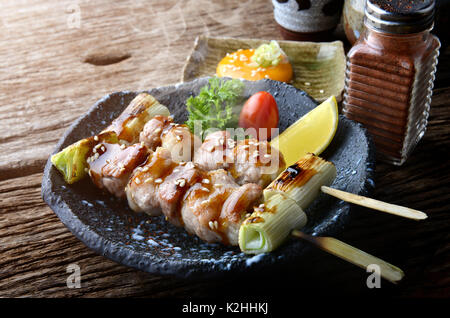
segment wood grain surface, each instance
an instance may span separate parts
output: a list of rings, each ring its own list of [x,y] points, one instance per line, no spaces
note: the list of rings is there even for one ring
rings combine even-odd
[[[316,249],[311,249],[307,261],[296,264],[282,273],[272,273],[263,285],[258,276],[212,281],[187,281],[175,278],[152,275],[122,266],[92,252],[73,236],[41,199],[40,190],[43,166],[56,143],[68,126],[97,100],[109,92],[124,90],[139,90],[178,82],[186,58],[192,49],[195,37],[202,35],[281,39],[274,22],[271,1],[216,1],[209,0],[167,1],[47,0],[11,1],[0,2],[0,125],[2,132],[0,141],[0,297],[207,297],[213,295],[273,295],[273,291],[286,292],[285,283],[313,291],[338,291],[345,294],[382,295],[401,297],[450,297],[450,174],[448,166],[450,151],[450,51],[445,49],[441,54],[428,131],[406,164],[400,168],[381,163],[377,164],[374,198],[424,211],[430,216],[425,222],[417,222],[362,209],[356,211],[351,222],[338,238],[402,268],[407,277],[399,286],[383,281],[381,289],[373,290],[366,287],[367,272]],[[76,263],[81,269],[81,288],[67,288],[66,281],[69,276],[66,267]]]

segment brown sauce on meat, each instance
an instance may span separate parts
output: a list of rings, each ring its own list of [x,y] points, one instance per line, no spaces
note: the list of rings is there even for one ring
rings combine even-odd
[[[135,168],[142,164],[147,159],[148,151],[146,147],[139,144],[137,144],[127,147],[121,146],[120,144],[98,143],[92,150],[89,155],[88,160],[90,175],[93,181],[98,187],[102,187],[101,179],[106,177],[115,178],[122,178],[131,174]]]
[[[246,193],[244,193],[244,194],[240,196],[234,205],[232,209],[233,210],[227,211],[227,214],[229,221],[236,223],[241,219],[242,215],[242,213],[247,211],[248,207],[248,198]]]
[[[169,203],[174,205],[174,209],[170,211],[169,215],[165,214],[171,222],[177,225],[184,226],[181,213],[184,200],[183,199],[186,193],[192,186],[200,181],[202,177],[202,174],[200,170],[194,166],[193,168],[188,166],[188,164],[182,165],[176,164],[170,168],[170,173],[163,177],[163,182],[160,186],[159,197]]]
[[[165,177],[171,174],[173,170],[177,165],[177,164],[171,161],[169,156],[165,157],[163,153],[156,151],[149,156],[143,164],[136,172],[133,177],[138,177],[142,179],[145,177],[151,177],[155,179],[161,178],[164,182]]]

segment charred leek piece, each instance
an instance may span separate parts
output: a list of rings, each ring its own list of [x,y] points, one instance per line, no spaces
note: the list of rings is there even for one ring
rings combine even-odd
[[[304,226],[307,220],[306,215],[303,211],[318,196],[321,186],[331,184],[336,176],[336,168],[332,163],[325,160],[312,154],[308,154],[293,165],[289,167],[283,172],[264,190],[264,195],[265,203],[264,212],[260,212],[257,208],[252,215],[244,221],[240,228],[239,237],[239,244],[242,251],[246,253],[253,254],[272,251],[283,242],[293,229],[298,229]]]
[[[307,154],[307,155],[289,167],[283,172],[264,190],[264,197],[266,201],[272,196],[281,192],[285,194],[291,199],[295,201],[301,209],[305,210],[320,193],[321,186],[326,185],[330,185],[336,177],[336,169],[334,164],[312,154]]]
[[[140,132],[142,131],[145,124],[152,118],[157,115],[165,116],[169,116],[170,113],[166,106],[159,103],[152,95],[145,93],[140,93],[134,98],[123,112],[112,122],[110,126],[103,131],[114,131],[122,142],[126,142],[130,144],[138,142]]]
[[[73,144],[68,146],[61,151],[51,157],[51,162],[62,174],[67,183],[71,184],[80,180],[87,175],[86,169],[88,165],[86,161],[88,155],[96,144],[102,142],[115,143],[119,142],[117,136],[114,132],[106,132],[95,136],[83,139]]]
[[[282,193],[278,193],[271,196],[264,204],[259,207],[255,208],[254,212],[243,223],[240,228],[239,235],[239,246],[242,251],[249,254],[256,254],[273,251],[283,242],[293,229],[300,228],[306,224],[307,220],[306,214],[303,211],[297,204]]]

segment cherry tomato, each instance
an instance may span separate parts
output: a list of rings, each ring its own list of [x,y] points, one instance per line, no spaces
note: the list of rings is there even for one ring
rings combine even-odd
[[[241,111],[239,121],[239,126],[245,129],[250,128],[254,128],[257,134],[256,138],[263,140],[271,138],[271,128],[277,128],[279,119],[278,107],[274,98],[270,93],[263,91],[256,93],[249,98],[244,105]],[[266,134],[260,134],[259,128],[266,128]]]

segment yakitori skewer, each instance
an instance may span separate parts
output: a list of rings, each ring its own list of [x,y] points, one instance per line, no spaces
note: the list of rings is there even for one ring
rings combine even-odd
[[[356,248],[332,237],[320,237],[309,235],[298,230],[293,230],[292,235],[298,238],[300,238],[309,242],[323,250],[349,262],[362,268],[365,269],[370,265],[374,264],[379,266],[380,270],[380,276],[393,283],[399,282],[404,276],[403,271],[399,268],[378,258]]]
[[[415,220],[425,220],[428,216],[423,212],[398,205],[392,204],[377,200],[354,194],[340,190],[335,189],[327,186],[321,186],[321,191],[327,194],[340,199],[344,201],[362,206],[376,210],[399,216]]]
[[[332,163],[312,154],[308,154],[287,169],[264,190],[264,196],[265,202],[262,207],[255,208],[254,212],[244,221],[239,233],[239,245],[244,252],[254,254],[269,252],[275,249],[290,235],[309,241],[320,248],[351,263],[364,268],[371,264],[379,265],[381,276],[394,283],[400,281],[404,275],[400,269],[384,261],[336,239],[329,237],[318,237],[309,235],[299,230],[307,224],[307,217],[304,211],[318,195],[323,187],[326,192],[336,176],[336,168]]]

